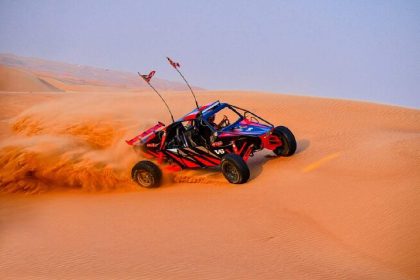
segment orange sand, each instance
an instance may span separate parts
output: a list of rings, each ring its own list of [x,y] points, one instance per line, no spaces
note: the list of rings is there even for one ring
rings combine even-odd
[[[288,126],[295,134],[298,141],[298,153],[290,158],[274,158],[267,152],[260,153],[250,160],[251,180],[245,185],[229,185],[218,171],[188,171],[166,174],[163,187],[153,190],[139,189],[129,178],[131,166],[139,159],[124,141],[159,120],[168,123],[169,116],[157,97],[150,92],[28,93],[0,93],[0,192],[0,273],[2,279],[320,279],[420,279],[420,111],[396,107],[349,101],[246,92],[202,92],[197,94],[201,104],[218,99],[252,110],[276,124]],[[188,92],[163,92],[177,117],[193,108],[193,102]]]

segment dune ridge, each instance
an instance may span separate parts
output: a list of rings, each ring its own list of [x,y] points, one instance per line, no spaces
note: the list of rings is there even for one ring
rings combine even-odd
[[[0,91],[8,91],[25,92],[29,91],[52,92],[60,92],[64,90],[62,90],[54,86],[46,81],[27,71],[17,69],[0,65]]]
[[[52,87],[65,91],[89,92],[94,91],[114,91],[123,90],[127,91],[134,90],[148,90],[149,88],[138,76],[136,72],[132,73],[83,65],[79,65],[36,58],[18,56],[13,54],[0,54],[0,65],[3,67],[11,67],[31,74]],[[156,75],[153,80],[154,86],[160,90],[186,90],[185,84],[178,82],[165,80]],[[35,87],[27,87],[23,88],[28,91],[45,91]],[[2,87],[0,83],[0,91],[16,91],[11,87]],[[22,82],[15,79],[11,84],[15,87]],[[146,70],[139,68],[140,72]],[[24,91],[21,87],[19,91]],[[13,81],[8,78],[7,81]],[[193,87],[198,90],[198,87]]]

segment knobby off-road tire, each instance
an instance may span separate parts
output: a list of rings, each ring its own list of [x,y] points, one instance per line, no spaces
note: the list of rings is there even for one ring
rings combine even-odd
[[[292,155],[296,152],[297,144],[295,138],[292,132],[286,127],[282,126],[275,127],[272,134],[278,136],[281,140],[283,144],[275,149],[274,148],[274,153],[278,156],[283,156],[287,157]]]
[[[242,184],[248,181],[250,176],[250,172],[248,167],[245,161],[239,155],[233,154],[228,154],[223,157],[221,164],[221,169],[224,176],[230,183],[237,184]]]
[[[162,177],[162,173],[159,167],[151,161],[144,160],[139,162],[132,168],[132,170],[131,175],[133,180],[142,187],[149,188],[154,188],[159,186],[161,182]]]

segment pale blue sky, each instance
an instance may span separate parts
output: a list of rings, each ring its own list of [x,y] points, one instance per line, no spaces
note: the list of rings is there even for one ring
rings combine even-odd
[[[67,62],[135,72],[155,69],[160,78],[179,80],[175,72],[166,64],[165,56],[169,55],[181,63],[182,70],[192,84],[209,89],[244,89],[365,100],[420,108],[420,1],[211,1],[158,1],[18,1],[0,0],[0,51]]]

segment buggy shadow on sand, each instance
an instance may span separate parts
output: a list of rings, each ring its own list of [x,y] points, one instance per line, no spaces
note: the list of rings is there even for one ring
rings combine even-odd
[[[175,122],[165,101],[150,83],[154,70],[148,75],[140,75],[162,99],[170,112],[173,122],[167,126],[160,122],[132,139],[125,141],[147,155],[156,159],[157,164],[148,160],[139,161],[132,169],[131,176],[140,186],[150,188],[159,186],[162,178],[162,172],[158,164],[168,163],[183,168],[203,168],[219,166],[224,176],[230,183],[239,184],[247,182],[250,176],[250,172],[246,162],[251,157],[258,151],[265,149],[272,150],[276,156],[292,156],[296,150],[296,140],[291,131],[285,126],[275,126],[257,115],[249,111],[230,104],[217,101],[200,107],[196,101],[197,108]],[[179,65],[168,58],[169,62],[181,75],[185,79],[179,71]],[[188,83],[187,84],[195,98],[194,94]]]

